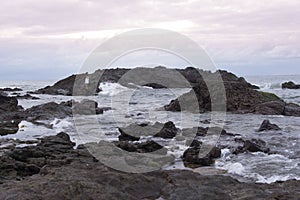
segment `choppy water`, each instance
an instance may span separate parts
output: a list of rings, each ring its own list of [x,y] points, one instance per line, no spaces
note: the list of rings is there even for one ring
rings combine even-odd
[[[16,138],[24,140],[28,140],[41,137],[47,135],[52,135],[62,131],[69,133],[72,139],[78,144],[93,141],[98,141],[102,139],[111,141],[117,139],[118,134],[117,127],[122,127],[135,122],[149,122],[153,123],[157,121],[163,122],[172,121],[180,128],[186,128],[200,125],[204,127],[209,125],[203,124],[199,121],[210,119],[210,113],[201,114],[181,113],[176,113],[158,110],[164,105],[181,94],[185,93],[189,89],[163,89],[155,90],[143,87],[136,89],[129,89],[116,84],[107,83],[101,85],[103,91],[97,96],[89,98],[98,101],[101,106],[110,106],[114,109],[106,112],[102,115],[94,116],[86,116],[77,118],[75,128],[73,119],[69,118],[61,120],[54,120],[52,123],[54,128],[50,129],[40,126],[36,126],[28,122],[22,121],[25,126],[17,134],[4,136],[0,138]],[[262,153],[247,153],[236,155],[229,154],[227,149],[222,149],[222,157],[216,161],[215,167],[227,170],[229,174],[243,181],[253,181],[270,183],[279,180],[300,179],[300,120],[296,117],[252,115],[252,114],[241,115],[227,113],[224,128],[228,132],[241,134],[245,138],[258,138],[266,141],[273,154],[269,155]],[[246,77],[247,80],[253,84],[260,86],[261,90],[274,93],[288,102],[300,104],[300,90],[282,90],[279,85],[283,82],[292,80],[300,84],[300,76],[295,75],[293,76],[282,76]],[[177,162],[169,168],[183,168],[180,157],[187,147],[183,141],[156,139],[160,143],[165,144],[170,153],[176,156]],[[24,92],[37,89],[53,83],[50,81],[14,81],[0,81],[0,87],[18,87],[23,88]],[[36,105],[52,101],[58,102],[70,100],[71,97],[46,95],[38,95],[42,99],[38,100],[20,100],[19,104],[26,108]],[[269,119],[281,127],[283,131],[274,131],[258,133],[256,131],[264,119]],[[84,133],[78,134],[76,129],[84,127]]]

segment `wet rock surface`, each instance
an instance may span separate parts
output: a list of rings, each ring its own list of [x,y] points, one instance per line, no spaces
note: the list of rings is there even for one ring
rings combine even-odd
[[[4,96],[0,94],[0,135],[14,134],[15,133],[18,131],[18,125],[22,119],[22,117],[19,113],[23,111],[23,108],[20,106],[18,106],[18,102],[16,98],[14,97],[12,97]]]
[[[146,124],[132,124],[127,127],[121,128],[119,128],[120,135],[119,138],[120,141],[137,141],[139,140],[141,136],[149,136],[158,137],[166,139],[174,138],[178,132],[179,130],[174,124],[173,122],[169,121],[164,124],[159,122],[156,122],[156,123],[152,125]]]
[[[242,183],[230,177],[221,175],[206,175],[184,170],[160,170],[152,172],[139,174],[120,172],[105,166],[96,160],[83,146],[73,149],[74,143],[70,142],[68,134],[60,133],[55,136],[45,137],[35,146],[13,149],[0,157],[0,199],[156,199],[160,198],[167,199],[275,199],[297,199],[300,194],[299,185],[299,181],[293,180],[268,184]]]
[[[253,138],[251,139],[238,139],[238,142],[244,143],[243,144],[242,146],[238,146],[233,152],[233,154],[236,154],[248,152],[260,152],[269,153],[270,151],[270,150],[267,146],[265,141],[258,139]]]
[[[134,143],[127,141],[121,141],[115,142],[115,145],[120,148],[126,151],[130,152],[145,153],[154,152],[163,148],[163,146],[155,142],[150,140],[151,141],[142,142],[138,143]]]
[[[205,166],[209,166],[213,164],[214,163],[214,159],[219,158],[221,155],[221,149],[217,147],[204,147],[208,149],[206,151],[204,148],[202,142],[201,142],[197,140],[193,140],[190,146],[183,154],[182,158],[183,162],[186,167],[195,168]],[[202,154],[203,153],[199,151],[203,151],[204,156],[201,156]]]
[[[273,130],[281,130],[281,128],[275,124],[273,124],[268,120],[264,120],[258,130],[258,132]]]

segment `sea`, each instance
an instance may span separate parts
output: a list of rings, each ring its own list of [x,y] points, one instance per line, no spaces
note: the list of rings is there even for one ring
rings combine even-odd
[[[20,125],[20,130],[15,134],[0,136],[0,141],[5,141],[10,142],[6,139],[34,140],[44,136],[53,135],[63,131],[69,134],[71,138],[77,145],[92,142],[98,142],[102,140],[109,141],[117,140],[119,135],[118,127],[124,127],[132,123],[149,123],[173,121],[178,128],[190,128],[196,126],[200,126],[205,127],[210,126],[206,122],[211,119],[211,113],[198,114],[163,111],[162,107],[180,95],[190,90],[189,88],[167,89],[155,89],[144,87],[127,88],[115,83],[101,83],[102,92],[95,96],[88,97],[98,102],[100,106],[111,107],[113,109],[103,113],[105,114],[94,116],[80,116],[75,119],[71,117],[63,119],[57,119],[47,122],[53,125],[52,129],[42,126],[38,126],[26,121],[22,121]],[[251,153],[244,153],[236,155],[231,154],[229,149],[223,147],[221,158],[217,159],[212,168],[220,170],[225,170],[227,175],[231,176],[241,181],[263,183],[269,183],[294,179],[300,180],[300,117],[262,115],[246,114],[235,114],[227,113],[223,123],[223,127],[227,132],[239,134],[244,138],[254,138],[264,140],[271,150],[271,154],[266,154],[261,152]],[[286,81],[293,81],[300,84],[300,75],[279,75],[277,76],[245,76],[246,80],[251,83],[260,87],[260,91],[270,92],[276,94],[287,102],[300,104],[300,90],[295,90],[281,89],[281,84]],[[182,169],[191,170],[184,167],[180,157],[187,148],[186,141],[180,141],[173,139],[165,139],[151,138],[155,141],[164,145],[168,149],[168,153],[176,157],[175,162],[165,168],[168,170],[177,169]],[[53,84],[57,81],[0,81],[0,87],[17,87],[23,89],[22,94]],[[74,97],[77,100],[86,99],[87,97],[75,97],[55,95],[32,95],[41,98],[37,100],[19,100],[19,105],[26,109],[36,105],[54,101],[58,103],[63,101],[67,101]],[[268,119],[273,123],[277,124],[283,130],[277,131],[257,132],[257,130],[264,119]],[[2,142],[0,145],[8,145]],[[146,137],[142,140],[150,139]]]

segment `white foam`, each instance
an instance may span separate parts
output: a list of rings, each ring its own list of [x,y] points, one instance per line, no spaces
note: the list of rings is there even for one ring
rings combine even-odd
[[[100,87],[102,90],[100,93],[100,94],[112,96],[124,91],[129,90],[129,88],[123,86],[117,83],[113,83],[105,82],[104,83],[100,83]]]
[[[226,166],[225,168],[227,168],[228,173],[240,175],[244,175],[245,171],[245,170],[244,166],[240,163],[236,162],[238,163],[233,163]]]
[[[63,119],[63,120],[55,118],[50,124],[52,125],[54,130],[56,130],[56,132],[60,132],[65,131],[74,125],[69,121],[67,119]]]

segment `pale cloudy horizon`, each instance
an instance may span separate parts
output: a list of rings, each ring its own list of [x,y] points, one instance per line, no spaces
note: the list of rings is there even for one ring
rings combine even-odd
[[[199,1],[191,0],[184,1],[176,0],[171,2],[142,0],[124,1],[118,0],[114,1],[72,0],[47,0],[41,1],[29,0],[2,1],[0,9],[0,63],[2,80],[15,79],[27,80],[32,79],[58,79],[77,72],[89,53],[105,40],[126,31],[142,28],[162,28],[178,32],[192,39],[205,49],[219,69],[225,69],[242,76],[247,75],[277,75],[300,74],[300,28],[299,24],[300,18],[300,1],[294,0],[285,1],[274,0],[270,1],[206,0]],[[124,68],[133,62],[123,62]],[[182,67],[180,63],[170,63]],[[162,64],[166,61],[162,60]]]

